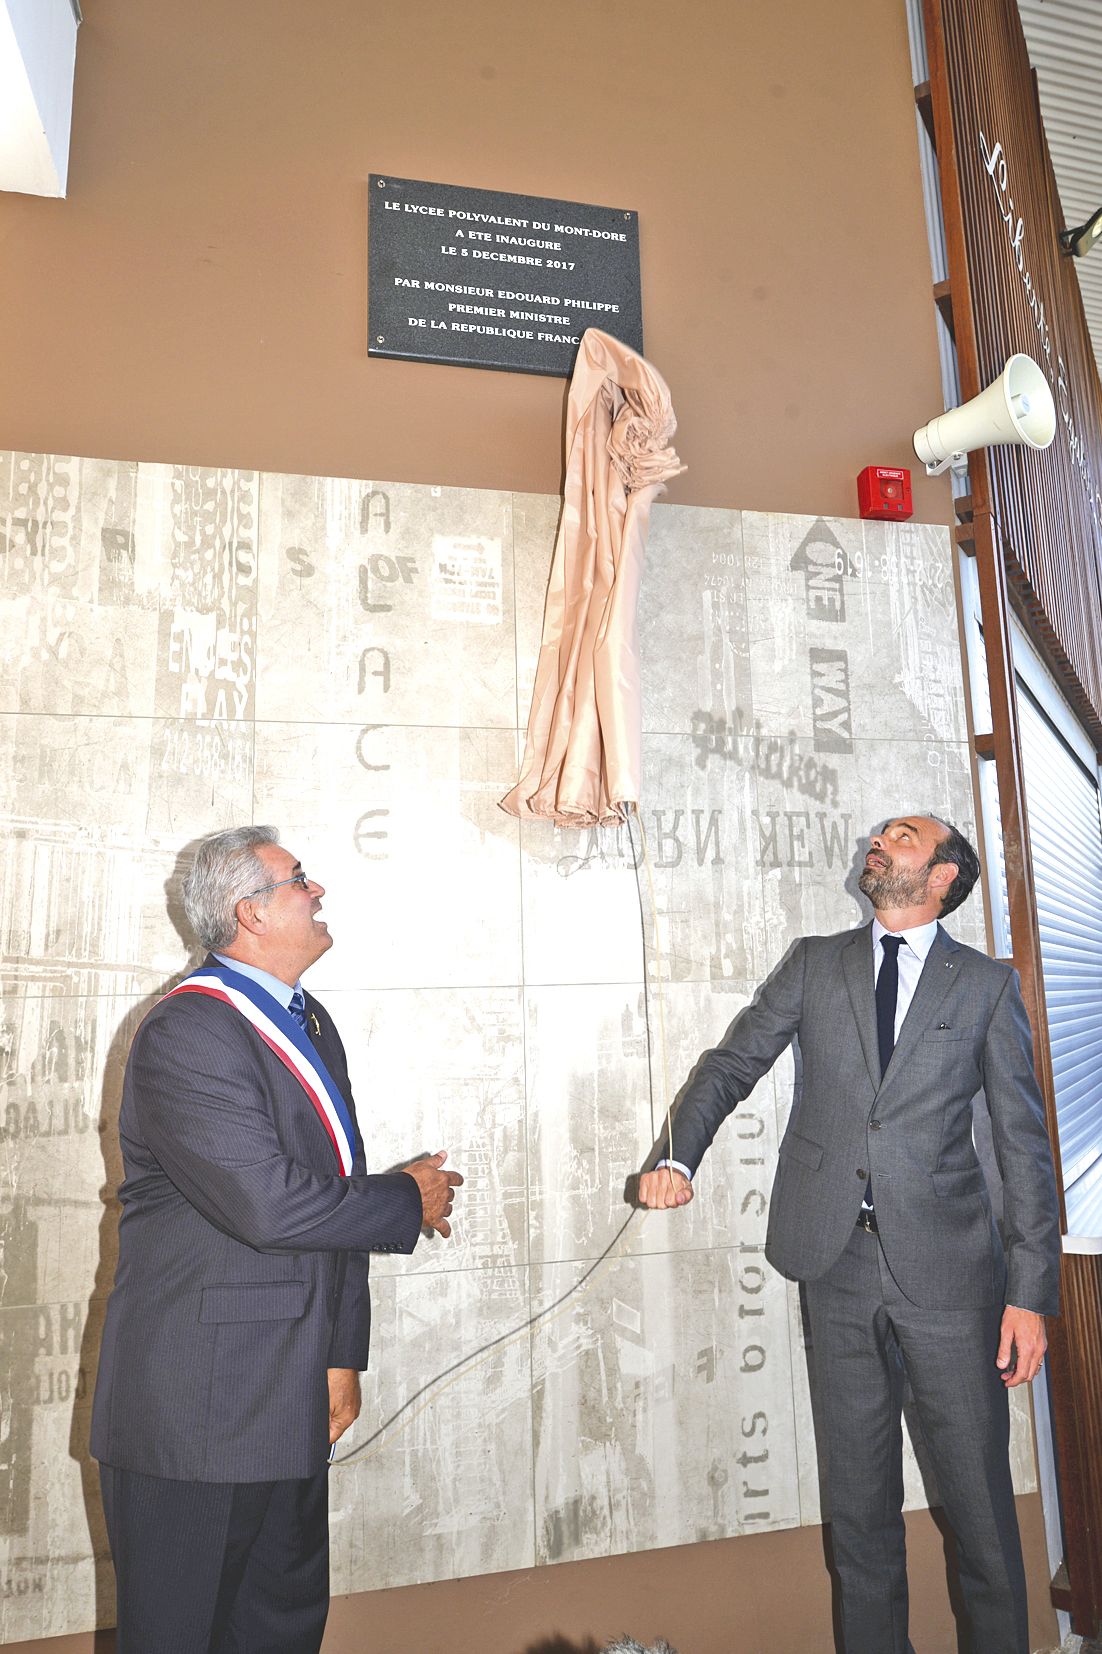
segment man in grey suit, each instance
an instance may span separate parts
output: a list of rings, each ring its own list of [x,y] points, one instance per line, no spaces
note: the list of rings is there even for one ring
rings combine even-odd
[[[333,1445],[358,1415],[369,1340],[368,1252],[412,1252],[424,1225],[447,1237],[456,1175],[442,1169],[442,1152],[393,1174],[367,1175],[341,1038],[324,1008],[300,988],[299,976],[332,945],[320,908],[324,890],[264,826],[214,834],[201,844],[183,889],[188,918],[209,955],[201,968],[161,1000],[141,1023],[127,1062],[120,1125],[124,1169],[118,1267],[106,1319],[91,1431],[118,1585],[118,1654],[318,1654],[328,1608],[327,1464]]]
[[[907,1633],[901,1423],[904,1381],[908,1382],[958,1549],[961,1585],[976,1654],[1029,1654],[1025,1586],[1009,1462],[1008,1388],[1033,1380],[1046,1348],[1043,1316],[1057,1314],[1060,1241],[1055,1181],[1018,979],[1011,967],[955,942],[937,922],[966,898],[980,873],[976,853],[958,831],[932,816],[891,819],[873,838],[859,885],[875,909],[872,923],[853,932],[799,940],[690,1078],[674,1121],[671,1157],[640,1177],[641,1204],[658,1209],[682,1206],[693,1198],[692,1178],[718,1128],[794,1039],[798,1046],[798,1091],[780,1150],[768,1221],[766,1256],[782,1274],[806,1283],[817,1387],[817,1424],[828,1467],[832,1527],[846,1654],[914,1654]],[[984,1090],[1003,1187],[1003,1236],[998,1233],[973,1141],[972,1100]]]

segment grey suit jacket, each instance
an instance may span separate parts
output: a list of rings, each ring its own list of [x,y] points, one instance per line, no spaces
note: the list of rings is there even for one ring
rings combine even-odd
[[[1057,1314],[1060,1242],[1055,1182],[1041,1099],[1033,1070],[1030,1028],[1013,969],[955,941],[939,926],[883,1081],[879,1070],[870,924],[856,931],[798,941],[714,1049],[703,1055],[683,1094],[673,1125],[673,1156],[695,1171],[720,1125],[795,1038],[797,1045],[797,1094],[780,1150],[769,1215],[766,1254],[778,1271],[797,1279],[815,1279],[830,1269],[851,1237],[870,1172],[881,1240],[892,1274],[907,1297],[922,1307],[953,1309],[1005,1302],[1047,1314]],[[1004,1184],[1003,1239],[994,1226],[986,1183],[972,1143],[972,1099],[982,1088],[987,1096],[996,1156]]]
[[[237,1011],[217,1000],[191,994],[162,1000],[142,1022],[128,1057],[120,1122],[124,1169],[118,1267],[106,1315],[90,1442],[95,1458],[117,1467],[175,1479],[237,1482],[307,1477],[325,1466],[328,1449],[327,1367],[366,1368],[369,1340],[368,1251],[413,1251],[423,1218],[419,1190],[406,1174],[367,1176],[358,1126],[352,1176],[340,1177],[329,1139],[302,1088]],[[343,1046],[323,1006],[306,996],[322,1030],[314,1043],[355,1117]]]

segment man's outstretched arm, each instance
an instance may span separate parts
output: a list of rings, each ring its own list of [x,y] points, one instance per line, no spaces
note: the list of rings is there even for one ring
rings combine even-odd
[[[669,1165],[643,1171],[639,1179],[638,1202],[654,1210],[686,1205],[692,1197],[691,1175],[695,1172],[722,1123],[747,1096],[791,1042],[798,1029],[803,1007],[806,945],[802,939],[796,942],[755,994],[753,1001],[732,1022],[718,1046],[702,1054],[682,1093],[673,1119],[672,1149],[664,1134],[647,1159],[652,1164],[661,1157],[680,1163],[686,1172]]]

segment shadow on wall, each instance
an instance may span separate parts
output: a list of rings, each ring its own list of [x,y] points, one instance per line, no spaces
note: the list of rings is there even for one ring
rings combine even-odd
[[[120,1209],[116,1193],[123,1176],[118,1124],[124,1067],[135,1032],[151,1008],[200,961],[190,956],[185,965],[132,1007],[113,1034],[105,1057],[99,1117],[99,1139],[104,1165],[104,1182],[99,1192],[103,1208],[98,1237],[98,1259],[92,1291],[86,1305],[80,1355],[80,1369],[87,1379],[72,1415],[69,1444],[70,1457],[79,1463],[86,1518],[95,1565],[96,1590],[95,1623],[100,1627],[115,1625],[115,1583],[104,1521],[97,1463],[90,1457],[89,1442],[92,1397],[99,1358],[104,1309],[113,1284],[118,1251],[117,1237]],[[184,949],[193,954],[195,945],[189,934],[182,902],[181,885],[200,841],[196,839],[180,852],[165,886],[167,911]],[[113,1628],[97,1631],[94,1643],[95,1654],[114,1654],[116,1638]]]

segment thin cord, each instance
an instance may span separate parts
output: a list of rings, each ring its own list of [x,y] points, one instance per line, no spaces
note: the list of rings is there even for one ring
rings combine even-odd
[[[373,1454],[367,1451],[422,1397],[426,1397],[419,1408],[402,1421],[401,1429],[405,1429],[436,1399],[467,1373],[476,1370],[495,1350],[517,1341],[543,1320],[558,1318],[576,1297],[589,1287],[597,1270],[610,1256],[641,1208],[633,1208],[616,1234],[596,1260],[592,1262],[580,1278],[558,1299],[510,1331],[502,1334],[460,1359],[428,1381],[411,1396],[358,1447],[332,1463],[342,1465],[374,1456],[382,1448],[376,1447]]]
[[[642,1208],[633,1208],[611,1241],[576,1282],[551,1304],[531,1316],[515,1328],[500,1335],[454,1362],[420,1387],[360,1445],[331,1462],[335,1467],[365,1461],[382,1451],[381,1440],[400,1419],[399,1433],[409,1427],[433,1402],[459,1380],[486,1362],[495,1351],[507,1347],[527,1335],[539,1322],[556,1320],[588,1289],[601,1266],[611,1257],[626,1231]],[[647,966],[646,925],[639,865],[630,823],[634,814],[639,821],[643,862],[646,870],[652,910],[655,916],[655,957],[658,976],[659,1042],[661,1065],[667,1101],[666,1120],[668,1158],[672,1158],[672,1118],[670,1109],[663,998],[661,991],[661,954],[652,873],[644,826],[635,804],[625,806],[639,905],[642,951],[648,1083],[652,1139],[655,1134],[655,1106],[652,1055],[653,1042],[649,1008],[650,978]],[[672,1167],[669,1172],[672,1186]]]
[[[651,1032],[649,1010],[649,976],[647,960],[647,944],[646,925],[642,889],[639,878],[639,856],[636,850],[631,828],[631,822],[634,806],[628,803],[625,807],[627,827],[638,899],[641,946],[644,1018],[645,1022],[648,1089],[650,1114],[651,1140],[655,1140],[657,1133],[655,1118],[655,1091]],[[657,921],[654,927],[657,933]]]
[[[652,1036],[649,1007],[651,992],[651,979],[647,964],[646,930],[642,889],[639,879],[639,862],[631,829],[631,818],[635,817],[639,824],[643,864],[645,869],[653,923],[655,964],[654,995],[658,1016],[660,1069],[665,1103],[666,1160],[673,1162],[672,1115],[672,1101],[667,1055],[661,941],[651,863],[643,818],[636,805],[630,803],[626,806],[629,841],[631,845],[639,905],[643,964],[644,1010],[647,1038],[652,1141],[656,1135],[654,1116],[654,1084],[651,1063]],[[669,1184],[673,1187],[673,1164],[667,1166]]]

